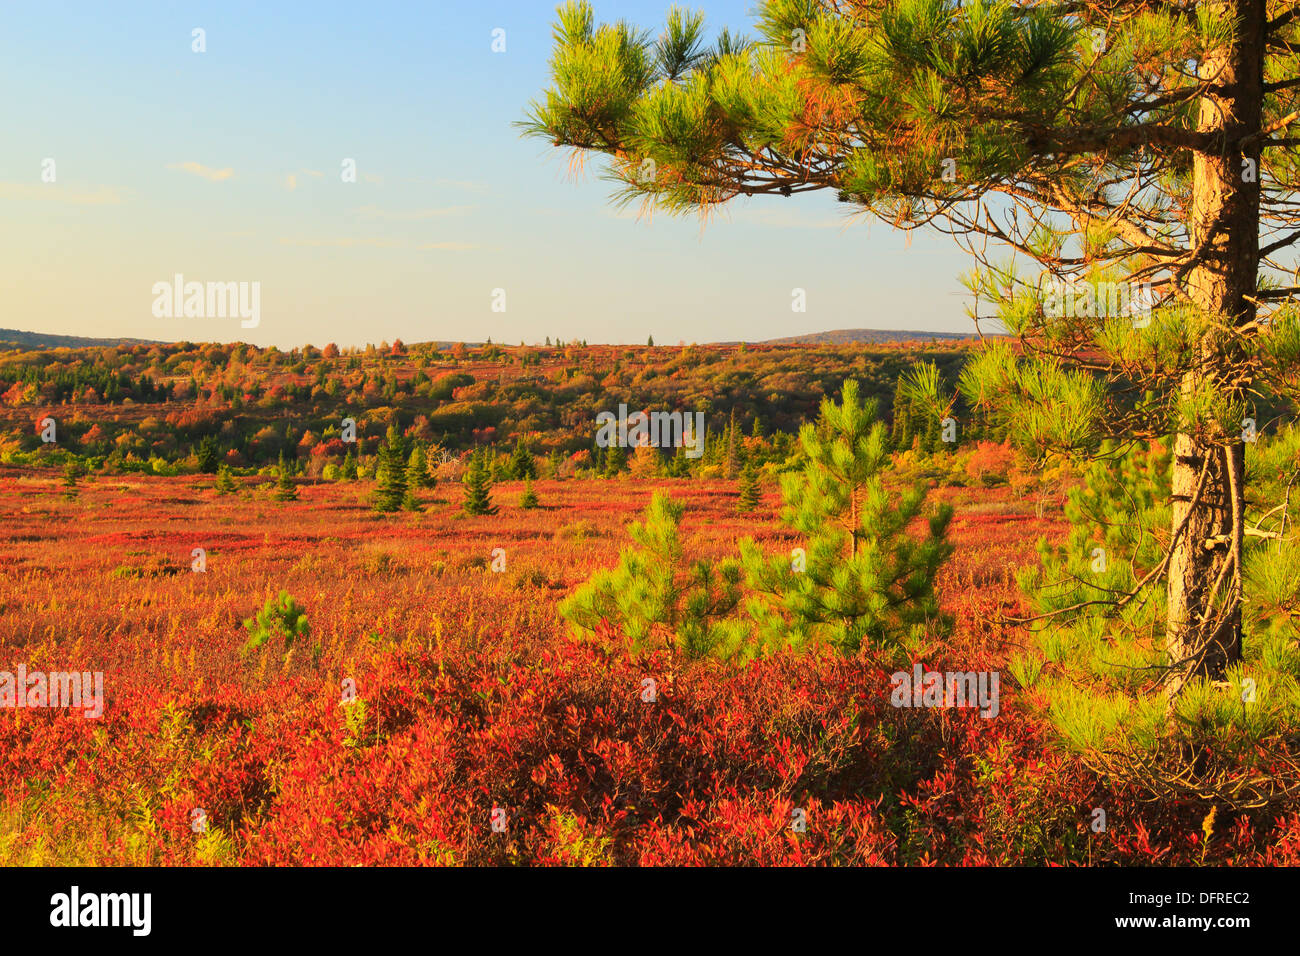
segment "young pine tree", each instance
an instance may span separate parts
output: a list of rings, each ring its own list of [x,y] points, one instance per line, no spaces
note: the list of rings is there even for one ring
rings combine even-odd
[[[461,510],[470,515],[489,515],[496,514],[498,509],[491,501],[491,490],[492,482],[484,456],[486,452],[472,454],[463,480],[464,488],[464,497]]]
[[[642,521],[630,523],[628,530],[635,545],[624,549],[616,568],[599,571],[559,605],[559,612],[579,634],[593,634],[603,620],[613,624],[637,647],[671,646],[691,658],[712,654],[726,657],[744,649],[744,625],[730,618],[740,599],[741,568],[735,559],[689,561],[684,555],[679,530],[684,507],[661,492],[655,493]]]
[[[760,640],[765,644],[830,645],[850,654],[863,645],[920,644],[924,639],[945,635],[950,622],[940,611],[934,588],[936,574],[953,549],[945,535],[953,510],[943,504],[928,511],[926,532],[917,538],[907,531],[912,520],[924,514],[926,490],[923,482],[901,491],[886,488],[883,479],[890,462],[885,426],[876,419],[876,402],[860,400],[858,382],[850,379],[843,384],[841,404],[824,398],[817,424],[804,424],[799,435],[804,457],[803,470],[782,475],[783,521],[804,536],[802,562],[788,555],[766,556],[751,539],[741,545],[750,588],[756,593],[747,606],[757,622]]]

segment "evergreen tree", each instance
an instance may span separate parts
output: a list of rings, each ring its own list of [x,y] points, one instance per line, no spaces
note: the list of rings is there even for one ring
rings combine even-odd
[[[747,461],[740,473],[739,485],[738,512],[747,513],[753,511],[759,504],[761,500],[758,479],[758,469],[753,461]]]
[[[372,507],[376,512],[392,512],[401,509],[406,502],[408,488],[405,468],[399,447],[386,442],[381,448],[376,476],[377,486],[372,499]]]
[[[277,469],[277,475],[275,499],[283,502],[297,500],[298,494],[292,479],[290,469],[284,453],[281,452]]]
[[[463,480],[465,494],[461,508],[468,515],[489,515],[496,514],[498,509],[491,501],[491,478],[484,458],[487,451],[473,454]]]
[[[358,465],[357,460],[353,452],[349,449],[340,468],[340,477],[345,480],[356,480],[358,476]]]
[[[891,414],[892,418],[891,427],[891,445],[897,450],[905,450],[911,447],[913,434],[912,429],[910,404],[907,399],[903,377],[900,373],[897,379]]]
[[[726,451],[724,474],[727,479],[731,480],[737,477],[740,466],[740,451],[735,408],[731,412],[730,419],[724,439]]]
[[[524,489],[521,495],[519,506],[524,510],[532,510],[539,507],[539,501],[533,489],[531,478],[526,478]]]
[[[225,464],[221,464],[218,469],[217,474],[217,479],[215,487],[218,494],[223,496],[235,494],[237,490],[236,484],[233,479],[230,467]]]
[[[415,442],[407,462],[406,480],[407,488],[413,492],[421,489],[432,487],[428,469],[425,450],[421,442]]]
[[[508,464],[507,469],[511,478],[518,480],[537,477],[536,463],[533,455],[529,452],[520,439],[516,444]]]
[[[654,347],[654,342],[652,334],[648,339],[647,343],[647,347]]]
[[[75,499],[78,495],[78,478],[80,471],[79,467],[75,461],[70,461],[65,464],[63,472],[63,479],[62,484],[65,490],[63,495],[70,500]]]
[[[205,474],[212,474],[217,472],[219,463],[219,451],[216,440],[212,435],[206,435],[200,442],[196,451],[199,472]]]
[[[684,507],[661,492],[655,492],[642,522],[633,522],[628,529],[635,546],[623,549],[617,567],[599,571],[559,605],[560,613],[577,633],[592,634],[605,620],[614,624],[638,647],[670,646],[692,657],[714,654],[727,657],[744,649],[744,627],[728,617],[740,600],[741,569],[736,559],[688,561],[684,555],[678,531]]]
[[[603,474],[607,477],[615,477],[627,467],[627,452],[620,444],[611,444],[605,451]]]
[[[702,16],[673,8],[664,31],[642,31],[624,22],[596,27],[590,3],[569,3],[559,9],[551,88],[530,110],[523,129],[551,144],[607,153],[626,196],[672,211],[707,211],[738,196],[784,195],[824,188],[903,229],[931,224],[959,238],[978,260],[969,282],[980,316],[992,308],[1016,342],[990,341],[961,380],[969,406],[984,405],[1026,451],[1097,455],[1105,440],[1148,441],[1175,435],[1165,559],[1139,589],[1167,594],[1163,641],[1171,697],[1191,682],[1219,681],[1242,658],[1244,545],[1248,528],[1283,502],[1248,506],[1244,421],[1250,393],[1300,396],[1300,318],[1291,264],[1279,261],[1300,235],[1300,219],[1291,198],[1300,138],[1289,135],[1300,101],[1300,85],[1290,79],[1300,20],[1288,5],[1255,0],[1188,0],[1186,4],[1042,3],[1017,0],[994,4],[923,0],[835,4],[797,0],[760,0],[757,44],[722,34],[712,48],[704,46]]]
[[[938,570],[953,550],[945,535],[953,510],[943,504],[928,512],[926,533],[918,538],[908,533],[909,524],[923,514],[927,486],[922,482],[900,492],[886,487],[882,477],[889,464],[885,425],[876,420],[875,400],[860,401],[857,381],[844,382],[841,405],[824,398],[818,423],[803,425],[799,436],[804,454],[803,470],[782,475],[783,521],[805,536],[806,568],[794,568],[789,554],[768,558],[751,539],[741,543],[749,584],[757,596],[748,604],[765,644],[829,644],[849,653],[865,643],[884,645],[902,642],[916,646],[927,637],[942,636],[949,622],[940,611],[933,587]]]

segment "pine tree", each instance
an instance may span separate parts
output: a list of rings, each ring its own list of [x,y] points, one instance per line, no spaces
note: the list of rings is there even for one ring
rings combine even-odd
[[[486,451],[472,455],[463,480],[465,494],[461,508],[468,515],[489,515],[496,514],[498,509],[491,501],[491,488],[492,482],[484,458]]]
[[[298,494],[290,473],[290,469],[284,453],[281,452],[277,469],[277,475],[275,499],[282,502],[297,500]]]
[[[591,634],[606,621],[615,624],[637,647],[670,646],[693,658],[713,654],[724,657],[743,652],[745,627],[730,617],[740,601],[741,565],[734,559],[689,561],[684,555],[679,529],[684,507],[661,492],[655,492],[642,522],[633,522],[628,529],[635,546],[623,549],[617,567],[599,571],[559,605],[559,612],[579,634]]]
[[[981,317],[992,309],[1016,342],[990,341],[962,377],[969,406],[985,405],[1027,451],[1096,455],[1105,440],[1150,441],[1174,435],[1167,559],[1141,589],[1166,593],[1164,639],[1171,697],[1190,681],[1218,680],[1243,657],[1243,547],[1249,527],[1282,502],[1248,504],[1244,420],[1250,394],[1300,395],[1300,318],[1290,264],[1278,261],[1300,234],[1300,219],[1290,198],[1300,139],[1289,134],[1300,98],[1290,74],[1300,21],[1286,5],[1253,0],[1207,0],[1123,7],[1097,0],[1060,5],[1014,0],[993,5],[925,0],[854,4],[761,0],[756,44],[724,34],[706,48],[701,16],[673,8],[664,31],[642,31],[628,23],[596,26],[589,2],[569,3],[559,9],[551,90],[532,106],[522,128],[551,144],[607,153],[626,196],[672,211],[707,211],[738,196],[785,195],[822,188],[903,229],[931,225],[958,237],[978,261],[969,281]]]
[[[761,500],[758,479],[758,469],[752,460],[747,462],[740,472],[738,504],[737,509],[740,513],[752,512],[759,504]]]
[[[525,479],[525,485],[519,503],[519,507],[524,510],[533,510],[540,506],[538,498],[533,489],[532,482],[532,478]]]
[[[217,473],[217,479],[215,487],[218,494],[223,496],[236,494],[237,488],[233,479],[230,467],[224,463],[219,466]]]
[[[751,539],[741,543],[749,585],[759,596],[749,604],[764,643],[802,646],[825,643],[849,653],[863,645],[919,644],[923,639],[942,635],[948,624],[933,593],[936,574],[953,549],[945,535],[953,510],[943,504],[928,512],[926,534],[913,538],[908,526],[923,513],[927,486],[922,482],[901,491],[885,487],[882,474],[890,465],[885,426],[877,420],[875,400],[859,400],[859,383],[850,379],[843,384],[841,404],[824,398],[817,424],[804,424],[799,435],[804,455],[803,471],[782,475],[783,521],[806,537],[804,569],[795,569],[788,554],[768,558]]]
[[[647,343],[647,347],[654,347],[654,342],[652,334],[648,339]]]
[[[358,477],[358,465],[356,457],[353,452],[349,449],[340,468],[340,477],[345,480],[356,480]]]

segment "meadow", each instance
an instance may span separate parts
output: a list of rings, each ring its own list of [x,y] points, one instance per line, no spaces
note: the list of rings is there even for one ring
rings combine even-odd
[[[69,499],[51,470],[7,467],[0,475],[0,666],[105,671],[106,705],[101,720],[49,709],[0,713],[0,860],[9,864],[777,864],[1275,862],[1293,861],[1300,832],[1294,818],[1221,820],[1208,845],[1197,806],[1154,806],[1113,791],[1049,742],[1009,687],[994,721],[962,709],[908,710],[888,706],[888,676],[869,656],[777,655],[743,667],[632,648],[612,628],[590,641],[574,636],[555,613],[556,601],[624,546],[623,527],[659,487],[688,503],[685,536],[701,552],[723,554],[745,533],[776,549],[790,546],[769,488],[757,514],[737,517],[733,482],[571,479],[535,483],[542,509],[519,511],[517,482],[495,486],[498,515],[471,518],[459,512],[459,488],[432,490],[420,514],[376,515],[357,485],[300,481],[298,501],[274,501],[270,482],[245,481],[236,496],[217,496],[211,477],[92,476]],[[1061,533],[1060,509],[1004,488],[940,489],[958,507],[941,594],[958,620],[950,646],[926,665],[998,669],[1015,637],[998,618],[1019,608],[1011,571],[1032,558],[1034,537]],[[274,643],[247,653],[243,621],[283,589],[305,608],[310,634],[287,649]],[[1112,808],[1104,833],[1088,828],[1095,806]],[[206,570],[193,571],[193,548],[206,550]]]

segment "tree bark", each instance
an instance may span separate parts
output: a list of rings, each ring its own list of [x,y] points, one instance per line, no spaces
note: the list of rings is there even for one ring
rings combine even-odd
[[[1221,5],[1238,17],[1237,40],[1200,64],[1200,76],[1216,84],[1200,103],[1197,130],[1213,135],[1215,146],[1194,153],[1190,246],[1204,253],[1188,274],[1186,290],[1195,305],[1224,324],[1203,333],[1194,362],[1181,383],[1184,400],[1213,387],[1220,394],[1240,401],[1244,397],[1233,371],[1240,368],[1243,349],[1235,328],[1254,320],[1259,247],[1260,141],[1247,139],[1261,130],[1266,19],[1265,0],[1232,0]],[[1244,505],[1244,449],[1241,430],[1215,421],[1186,422],[1175,440],[1172,480],[1172,526],[1175,539],[1168,572],[1166,649],[1171,670],[1171,696],[1191,677],[1219,678],[1241,655],[1241,551]]]

